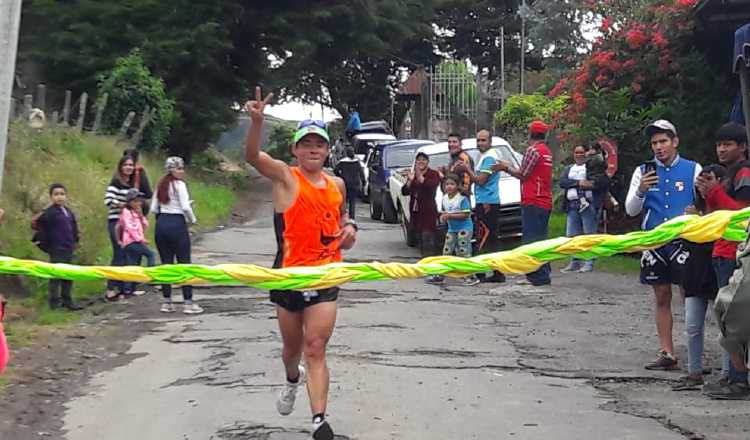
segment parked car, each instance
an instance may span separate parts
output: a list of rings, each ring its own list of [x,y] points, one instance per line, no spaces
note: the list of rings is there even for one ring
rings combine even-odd
[[[396,210],[388,190],[388,183],[392,170],[397,170],[407,168],[412,165],[417,148],[435,143],[433,141],[409,139],[377,143],[370,154],[366,163],[368,171],[368,191],[370,206],[370,217],[375,220],[383,219],[386,223],[397,223],[398,219]]]
[[[499,221],[499,232],[501,241],[514,240],[521,236],[520,187],[520,181],[504,172],[502,172],[498,183],[499,187],[501,202]],[[401,190],[407,179],[403,172],[392,172],[389,179],[389,191],[391,199],[402,227],[403,235],[407,245],[412,246],[416,245],[416,237],[410,226],[409,197],[402,195]],[[415,154],[421,152],[427,154],[430,159],[430,167],[436,169],[449,164],[450,158],[447,141],[435,144],[421,147],[416,150]],[[492,137],[492,145],[497,151],[501,159],[519,167],[522,157],[505,139],[498,137]],[[477,148],[475,139],[464,139],[462,143],[464,151],[476,161],[481,153]],[[442,193],[439,187],[436,196],[436,201],[439,212],[441,209]],[[472,194],[471,201],[473,207],[475,202]],[[414,166],[414,158],[412,158],[412,170]]]
[[[372,153],[376,144],[383,142],[396,140],[395,136],[389,134],[375,133],[364,133],[362,134],[358,134],[353,137],[352,146],[354,148],[356,157],[358,158],[363,169],[365,179],[362,183],[362,192],[361,197],[363,201],[368,201],[369,197],[369,190],[367,184],[369,180],[368,175],[369,171],[366,165],[368,158]]]

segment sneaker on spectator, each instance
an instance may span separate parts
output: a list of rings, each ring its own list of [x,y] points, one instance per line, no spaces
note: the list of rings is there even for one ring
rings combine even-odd
[[[561,273],[571,273],[578,272],[581,268],[581,263],[577,260],[573,261],[571,261],[567,266],[560,270]]]
[[[722,400],[750,400],[750,388],[747,382],[734,382],[728,381],[723,384],[719,383],[710,387],[706,390],[704,386],[704,394],[711,399]]]
[[[444,284],[445,280],[443,276],[439,275],[432,275],[428,277],[427,278],[425,282],[429,284],[440,285]]]
[[[703,377],[699,376],[693,377],[688,375],[680,379],[677,384],[672,386],[672,391],[682,391],[699,390],[703,388],[704,382]]]
[[[490,275],[489,276],[485,276],[483,280],[479,280],[481,281],[489,283],[505,283],[506,281],[506,277],[503,273],[496,271],[492,271]]]
[[[175,312],[175,308],[173,304],[171,303],[163,303],[160,309],[160,312],[165,313],[171,313]]]
[[[475,275],[466,276],[463,280],[464,285],[468,286],[472,286],[476,285],[480,283],[480,281]]]
[[[678,369],[678,362],[673,355],[663,350],[659,352],[657,359],[645,365],[644,368],[648,370],[663,370],[665,371]]]
[[[592,272],[594,267],[593,262],[591,261],[585,261],[582,266],[578,272],[581,273],[585,273]]]
[[[718,380],[711,382],[706,382],[702,388],[703,394],[707,395],[714,392],[718,391],[722,388],[728,385],[729,381],[728,377],[722,375]]]
[[[204,312],[203,308],[194,303],[190,303],[192,304],[187,304],[183,306],[183,313],[186,314],[200,314]]]

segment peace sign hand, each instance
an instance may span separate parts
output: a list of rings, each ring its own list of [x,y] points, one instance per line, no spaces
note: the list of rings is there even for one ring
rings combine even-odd
[[[251,120],[255,123],[262,123],[264,119],[264,112],[265,106],[269,104],[273,97],[273,93],[268,94],[263,100],[262,98],[261,89],[258,85],[255,90],[255,100],[248,101],[245,106],[246,110],[250,116]]]

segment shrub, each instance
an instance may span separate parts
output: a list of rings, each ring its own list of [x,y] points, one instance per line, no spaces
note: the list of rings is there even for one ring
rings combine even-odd
[[[532,120],[539,119],[544,120],[549,122],[555,114],[563,110],[568,100],[566,96],[563,95],[552,98],[539,94],[533,94],[529,95],[515,95],[509,98],[504,107],[494,115],[496,124],[509,128],[521,128],[525,129]]]
[[[174,101],[167,96],[164,84],[160,78],[153,76],[145,65],[140,52],[136,49],[126,56],[118,59],[114,68],[108,72],[99,75],[99,97],[105,93],[109,94],[108,102],[103,116],[102,127],[107,133],[117,133],[128,113],[132,111],[136,111],[136,118],[130,128],[131,133],[136,130],[144,111],[147,106],[152,110],[152,120],[144,131],[143,136],[137,147],[154,150],[160,148],[168,138],[172,124],[175,118]]]

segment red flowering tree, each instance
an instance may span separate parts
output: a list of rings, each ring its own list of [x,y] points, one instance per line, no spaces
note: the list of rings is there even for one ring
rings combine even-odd
[[[674,121],[680,135],[682,153],[697,160],[713,159],[712,134],[729,112],[734,91],[730,81],[722,80],[730,74],[727,66],[711,66],[696,46],[697,33],[693,10],[696,0],[649,1],[645,0],[583,0],[583,5],[602,18],[599,30],[601,35],[593,44],[591,52],[578,68],[559,81],[549,92],[550,96],[567,95],[571,98],[566,109],[555,117],[563,138],[583,142],[602,137],[612,138],[620,147],[621,168],[626,174],[651,154],[647,141],[642,137],[642,130],[652,119],[665,118]]]

